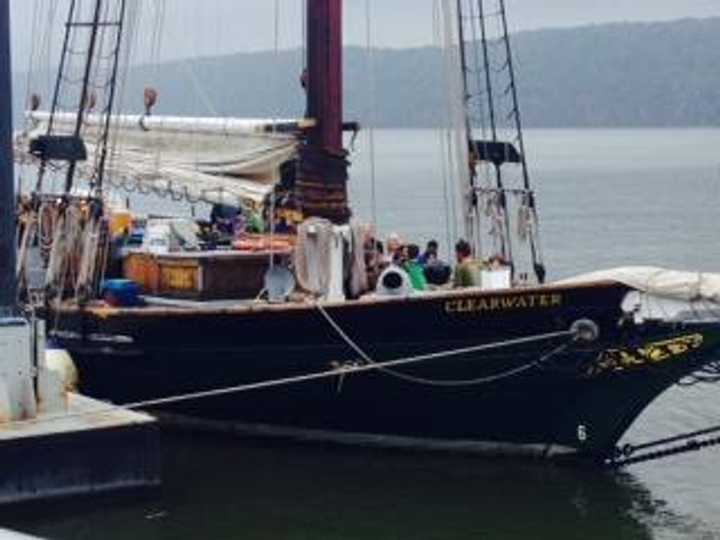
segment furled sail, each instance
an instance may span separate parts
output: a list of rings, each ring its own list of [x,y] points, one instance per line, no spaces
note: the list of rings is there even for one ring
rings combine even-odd
[[[144,192],[151,191],[160,194],[212,203],[261,205],[280,177],[280,165],[296,156],[298,140],[295,134],[305,128],[308,121],[280,121],[227,118],[199,118],[131,115],[118,115],[111,118],[111,142],[104,177],[114,186]],[[104,115],[90,114],[84,117],[82,134],[90,159],[86,162],[78,164],[80,173],[89,178],[93,175],[99,132],[107,119]],[[47,133],[51,114],[41,111],[27,112],[30,127],[18,145],[25,155],[16,157],[26,162],[34,157],[28,154],[29,142]],[[72,134],[76,121],[76,114],[58,113],[52,118],[52,133],[58,135]]]

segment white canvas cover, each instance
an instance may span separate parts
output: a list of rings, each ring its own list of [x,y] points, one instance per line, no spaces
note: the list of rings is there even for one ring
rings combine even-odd
[[[613,281],[625,284],[643,293],[665,298],[691,302],[707,301],[720,304],[720,273],[714,273],[679,271],[647,266],[634,266],[632,267],[623,267],[590,273],[558,282],[557,285],[570,285],[601,281]]]
[[[109,154],[106,164],[106,177],[113,185],[133,189],[137,183],[141,189],[213,203],[259,205],[271,191],[273,186],[279,179],[279,166],[296,155],[298,141],[292,134],[272,133],[272,126],[289,123],[300,126],[302,122],[239,119],[233,118],[201,118],[125,115],[111,117]],[[79,173],[89,175],[94,170],[97,138],[106,116],[89,113],[84,120],[82,135],[88,149],[89,161],[79,164]],[[30,140],[47,132],[49,113],[38,111],[27,113],[33,128],[19,141],[18,150],[27,152]],[[69,134],[73,132],[76,116],[67,112],[54,115],[53,134]],[[26,161],[32,158],[27,154],[19,158]]]

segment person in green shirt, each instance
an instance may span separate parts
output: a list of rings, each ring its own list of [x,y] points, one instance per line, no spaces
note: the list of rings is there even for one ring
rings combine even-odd
[[[427,290],[427,281],[424,272],[423,266],[417,261],[420,254],[419,245],[411,244],[406,247],[406,261],[404,262],[403,267],[409,276],[413,287],[417,291],[423,291]]]
[[[470,244],[466,241],[461,239],[457,243],[455,248],[456,254],[457,265],[455,269],[454,280],[454,287],[458,288],[475,287],[481,286],[481,273],[483,269],[483,264],[473,258]]]

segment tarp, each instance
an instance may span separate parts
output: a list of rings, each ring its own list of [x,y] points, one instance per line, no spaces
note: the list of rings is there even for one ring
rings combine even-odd
[[[558,285],[573,285],[601,281],[612,281],[624,284],[640,292],[661,297],[691,302],[706,301],[720,303],[720,274],[714,273],[678,271],[656,267],[641,266],[632,266],[612,269],[590,273],[557,282]]]

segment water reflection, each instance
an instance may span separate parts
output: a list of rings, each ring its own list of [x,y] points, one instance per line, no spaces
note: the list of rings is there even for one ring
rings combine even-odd
[[[2,524],[55,539],[116,538],[150,539],[219,538],[344,538],[436,538],[440,539],[495,538],[616,538],[641,539],[653,537],[653,527],[668,520],[664,510],[632,476],[504,461],[488,461],[481,458],[302,445],[287,445],[174,435],[165,437],[165,486],[157,493],[140,498],[93,499],[9,512],[2,516]]]

